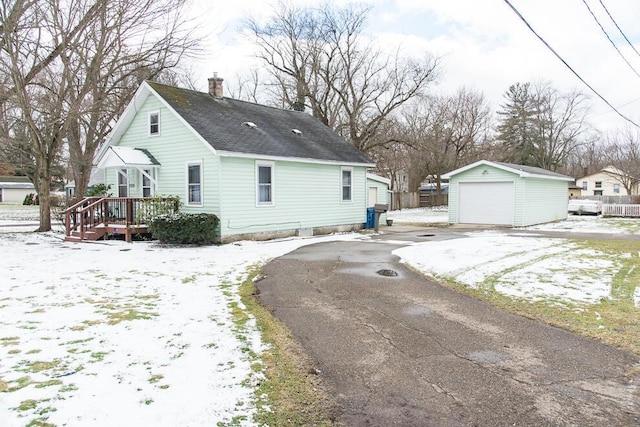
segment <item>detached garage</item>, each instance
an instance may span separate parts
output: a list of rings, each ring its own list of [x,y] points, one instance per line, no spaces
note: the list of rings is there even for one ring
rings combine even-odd
[[[573,181],[573,178],[540,168],[506,163],[486,161],[482,160],[443,175],[442,179],[449,179],[449,224],[483,224],[513,226],[525,226],[567,219],[567,195],[568,183]]]
[[[0,176],[0,202],[7,203],[22,203],[27,195],[31,193],[35,193],[35,188],[28,178],[23,176]]]

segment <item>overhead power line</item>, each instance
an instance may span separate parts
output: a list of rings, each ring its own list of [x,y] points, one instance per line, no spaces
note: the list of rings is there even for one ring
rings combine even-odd
[[[627,59],[615,43],[611,38],[605,29],[591,9],[586,0],[582,0],[584,4],[589,12],[604,34],[611,44],[616,50],[620,56],[629,67],[636,75],[636,76],[640,77],[640,75],[633,66]]]
[[[588,83],[553,49],[533,28],[520,12],[513,6],[509,0],[504,0],[504,1],[529,29],[551,52],[586,86],[598,97],[622,118],[638,128],[640,128],[640,126],[632,120],[623,114]]]
[[[599,2],[605,11],[620,33],[637,55],[640,56],[640,54],[633,44],[622,30],[607,8],[604,4],[602,0],[599,0]]]

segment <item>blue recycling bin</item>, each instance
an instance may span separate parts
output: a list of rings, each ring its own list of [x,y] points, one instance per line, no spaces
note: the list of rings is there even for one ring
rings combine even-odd
[[[375,227],[375,208],[373,207],[369,207],[371,208],[367,208],[367,220],[365,226],[366,229],[370,229]]]

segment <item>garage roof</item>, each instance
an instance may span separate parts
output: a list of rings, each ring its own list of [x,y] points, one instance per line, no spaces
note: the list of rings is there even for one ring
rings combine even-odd
[[[471,164],[442,175],[442,179],[450,179],[451,177],[479,166],[489,166],[504,170],[518,175],[523,178],[531,177],[532,178],[539,178],[555,180],[561,180],[570,182],[574,181],[574,178],[554,172],[541,168],[530,166],[513,164],[509,163],[482,160]]]

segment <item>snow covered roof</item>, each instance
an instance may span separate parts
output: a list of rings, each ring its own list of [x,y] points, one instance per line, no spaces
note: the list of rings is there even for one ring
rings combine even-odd
[[[160,165],[158,161],[154,158],[148,150],[144,149],[119,146],[109,146],[107,150],[98,161],[97,167],[101,169],[108,168],[139,167],[152,167]]]

